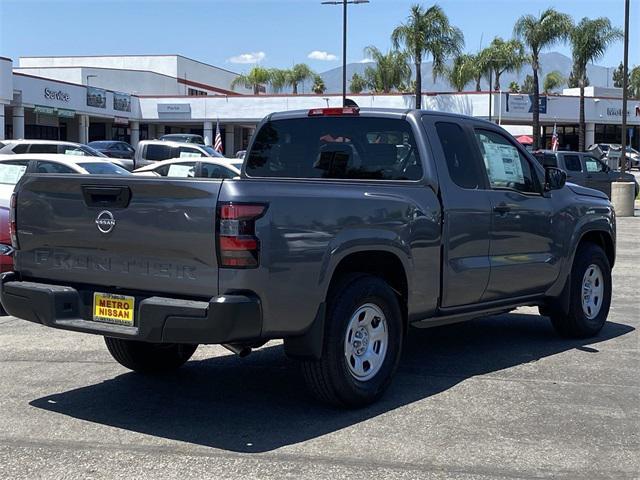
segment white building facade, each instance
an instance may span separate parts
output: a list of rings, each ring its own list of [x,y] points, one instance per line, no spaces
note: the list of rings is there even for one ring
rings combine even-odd
[[[176,55],[163,56],[85,57],[30,57],[21,59],[15,70],[10,59],[0,57],[0,140],[6,138],[43,138],[85,142],[102,139],[127,140],[135,146],[140,139],[156,138],[167,133],[195,133],[203,135],[209,144],[214,141],[216,126],[220,127],[226,155],[230,155],[246,147],[258,122],[271,112],[341,106],[341,95],[248,95],[246,89],[231,91],[231,84],[237,74]],[[425,94],[423,108],[484,118],[498,122],[514,134],[531,133],[532,99],[530,95],[503,93],[468,92]],[[621,138],[622,101],[618,90],[589,88],[585,97],[586,143],[619,143]],[[579,99],[572,90],[566,90],[563,95],[543,96],[539,105],[544,145],[549,146],[554,124],[559,134],[561,148],[576,149],[579,108]],[[364,94],[350,96],[360,107],[413,108],[414,96],[398,94],[379,95]],[[628,123],[631,130],[631,144],[638,149],[640,133],[640,100],[628,102]]]

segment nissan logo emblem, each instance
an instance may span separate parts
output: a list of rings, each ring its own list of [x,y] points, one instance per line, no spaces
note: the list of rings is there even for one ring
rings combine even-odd
[[[105,234],[109,233],[115,228],[116,222],[113,215],[110,211],[104,210],[99,213],[95,221],[96,224],[99,231]]]

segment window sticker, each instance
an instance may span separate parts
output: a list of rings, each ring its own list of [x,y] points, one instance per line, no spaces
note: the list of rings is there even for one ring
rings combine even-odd
[[[186,165],[174,164],[170,165],[167,176],[174,177],[194,177],[194,165]]]
[[[182,151],[180,153],[180,158],[184,158],[199,157],[201,156],[200,153],[196,152],[192,152]]]
[[[82,150],[76,149],[65,149],[64,154],[67,155],[85,156],[85,154]]]
[[[27,167],[23,165],[12,165],[8,164],[2,165],[0,163],[0,183],[7,184],[15,185],[23,175],[26,171]]]
[[[484,146],[484,159],[485,163],[491,183],[495,184],[500,183],[511,183],[524,184],[525,180],[519,155],[518,150],[511,145],[497,144],[489,142],[483,142]]]

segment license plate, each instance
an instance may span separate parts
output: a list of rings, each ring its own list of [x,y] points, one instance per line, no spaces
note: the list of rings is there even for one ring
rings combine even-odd
[[[133,326],[134,322],[134,316],[135,298],[130,296],[118,295],[114,294],[94,292],[93,307],[93,320],[96,321],[129,326]]]

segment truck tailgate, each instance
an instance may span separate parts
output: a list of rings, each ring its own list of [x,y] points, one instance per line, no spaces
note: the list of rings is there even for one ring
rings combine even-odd
[[[218,294],[218,281],[215,237],[216,219],[216,204],[222,180],[206,180],[133,177],[122,178],[75,175],[26,175],[18,186],[16,219],[19,246],[15,259],[16,270],[24,277],[63,283],[95,285],[117,290],[131,290],[197,297],[210,297]]]

